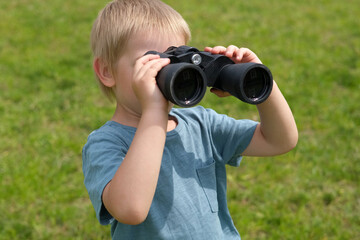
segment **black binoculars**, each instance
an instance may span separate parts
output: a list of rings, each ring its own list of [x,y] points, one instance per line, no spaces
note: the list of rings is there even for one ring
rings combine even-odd
[[[256,63],[248,63],[236,64],[229,58],[223,55],[217,54],[213,54],[199,50],[193,47],[185,46],[171,47],[162,53],[154,51],[150,51],[145,54],[156,54],[163,58],[170,58],[170,64],[161,69],[156,78],[159,88],[167,100],[181,107],[191,107],[199,103],[205,94],[207,86],[216,88],[227,92],[244,102],[252,104],[257,104],[261,103],[267,99],[271,92],[273,84],[273,80],[271,72],[265,65]]]

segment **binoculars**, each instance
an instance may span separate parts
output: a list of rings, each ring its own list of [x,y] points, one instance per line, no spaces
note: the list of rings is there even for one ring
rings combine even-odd
[[[213,54],[199,50],[193,47],[185,46],[169,47],[165,52],[161,53],[154,51],[150,51],[145,54],[156,54],[163,58],[169,58],[171,63],[161,69],[156,77],[157,84],[160,90],[167,100],[181,107],[191,107],[199,103],[204,96],[206,91],[206,87],[213,87],[227,92],[244,102],[252,104],[257,104],[261,103],[267,99],[271,92],[273,84],[273,80],[271,72],[265,65],[256,63],[246,63],[236,64],[229,58],[223,55],[217,54]]]

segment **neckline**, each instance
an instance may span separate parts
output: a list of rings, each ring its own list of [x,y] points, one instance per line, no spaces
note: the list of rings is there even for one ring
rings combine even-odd
[[[183,128],[184,123],[177,113],[177,111],[172,109],[169,114],[169,117],[173,117],[174,119],[177,123],[176,127],[172,130],[168,131],[167,132],[166,136],[169,137],[178,134]],[[127,130],[128,131],[135,133],[137,129],[138,128],[122,124],[113,120],[109,120],[106,124],[107,125],[118,127],[120,127]]]

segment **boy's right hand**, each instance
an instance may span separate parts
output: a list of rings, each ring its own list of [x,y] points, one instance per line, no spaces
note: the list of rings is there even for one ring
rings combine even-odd
[[[133,78],[132,87],[135,94],[141,105],[142,111],[149,109],[159,108],[163,110],[168,109],[169,102],[165,98],[157,85],[156,78],[157,74],[162,68],[170,63],[170,59],[166,58],[162,58],[158,55],[147,54],[143,56],[138,59],[135,63],[133,74]]]
[[[129,76],[131,79],[131,86],[136,98],[135,100],[133,95],[128,101],[137,101],[131,103],[132,111],[142,111],[135,113],[140,115],[130,119],[132,126],[135,126],[137,129],[130,146],[122,162],[111,181],[106,186],[102,195],[102,199],[105,207],[112,216],[118,221],[122,223],[134,225],[140,224],[146,219],[153,200],[157,185],[166,138],[166,134],[169,120],[168,116],[170,104],[162,94],[156,83],[156,77],[159,71],[165,66],[170,63],[170,59],[162,59],[157,55],[146,55],[140,57],[131,63],[131,72]]]

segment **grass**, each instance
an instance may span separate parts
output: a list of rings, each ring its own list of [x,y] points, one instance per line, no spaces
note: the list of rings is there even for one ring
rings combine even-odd
[[[205,46],[234,44],[251,48],[272,71],[275,78],[292,108],[299,128],[300,138],[297,148],[285,155],[271,158],[245,158],[239,168],[228,168],[228,192],[229,206],[235,223],[243,239],[360,239],[360,193],[359,189],[360,163],[360,90],[360,29],[358,1],[311,0],[297,1],[232,1],[228,0],[184,1],[167,0],[166,2],[179,11],[189,23],[193,36],[190,44],[201,49]],[[81,165],[81,150],[89,133],[100,126],[112,116],[114,107],[100,93],[93,77],[88,39],[92,23],[98,12],[107,2],[78,0],[70,1],[13,0],[0,2],[0,73],[0,185],[0,239],[109,239],[109,228],[99,225],[83,184]],[[200,104],[235,117],[257,119],[256,109],[233,98],[219,100],[210,94]]]

